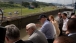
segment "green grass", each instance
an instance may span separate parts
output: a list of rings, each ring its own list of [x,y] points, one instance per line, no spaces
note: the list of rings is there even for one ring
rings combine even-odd
[[[28,9],[28,8],[6,8],[4,9],[4,16],[9,16],[8,12],[11,12],[12,13],[12,15],[16,15],[16,14],[14,14],[15,11],[18,11],[20,16],[21,15],[21,16],[29,15],[29,14],[33,14],[34,13],[46,12],[46,11],[56,10],[57,8],[56,7],[51,7],[51,6],[50,7],[42,7],[43,11],[42,10],[40,10],[42,8]],[[21,9],[22,9],[22,10]],[[22,11],[22,12],[21,12]]]

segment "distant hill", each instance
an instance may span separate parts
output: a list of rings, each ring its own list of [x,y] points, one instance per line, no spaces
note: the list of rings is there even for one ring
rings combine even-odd
[[[35,2],[37,0],[0,0],[0,2],[7,2],[11,1],[15,3],[27,2]]]
[[[51,3],[47,3],[51,6],[55,6],[55,4]]]
[[[53,5],[58,6],[62,6],[62,4],[54,3],[52,3]]]
[[[66,6],[72,6],[74,4],[69,4]]]
[[[66,5],[68,6],[74,6],[76,4],[74,3],[70,4]]]

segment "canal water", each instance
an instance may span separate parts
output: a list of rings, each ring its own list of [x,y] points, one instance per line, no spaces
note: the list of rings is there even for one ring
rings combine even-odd
[[[23,40],[28,40],[29,35],[26,33],[26,29],[24,28],[25,29],[21,29],[20,32],[20,38]]]

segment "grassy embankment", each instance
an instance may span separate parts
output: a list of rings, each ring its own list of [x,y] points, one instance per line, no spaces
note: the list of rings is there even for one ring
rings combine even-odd
[[[19,8],[6,8],[2,11],[4,11],[4,16],[9,16],[9,12],[13,13],[12,14],[12,16],[17,14],[14,14],[15,11],[18,11],[20,16],[24,16],[30,14],[43,12],[54,10],[59,9],[53,6],[49,6],[51,7],[44,7],[32,9],[24,8],[25,7]],[[44,10],[41,10],[42,9]]]

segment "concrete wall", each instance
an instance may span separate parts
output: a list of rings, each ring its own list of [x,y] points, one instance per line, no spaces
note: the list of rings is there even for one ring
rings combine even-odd
[[[58,10],[51,11],[40,13],[34,14],[32,15],[24,16],[21,18],[16,19],[12,20],[9,20],[2,23],[2,27],[3,26],[10,24],[15,24],[19,29],[24,28],[25,28],[26,24],[31,23],[35,23],[39,21],[37,19],[40,14],[45,14],[46,16],[50,15],[54,15],[55,16],[60,10],[60,12],[67,11],[72,11],[72,9],[60,9]]]

